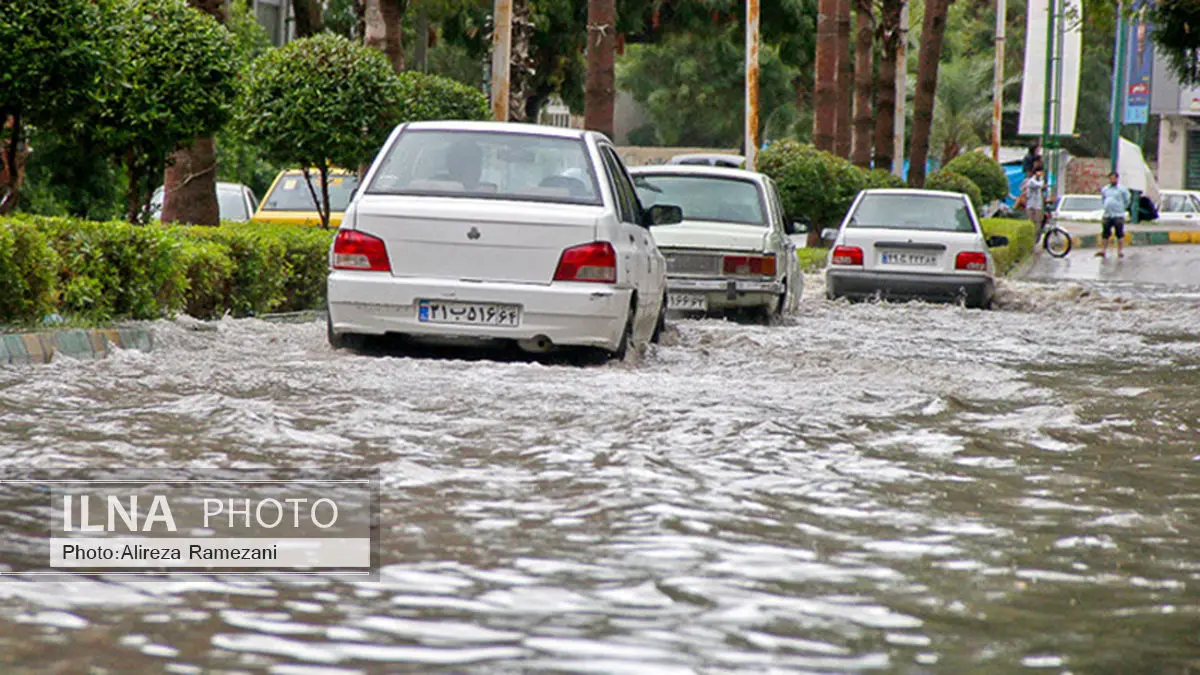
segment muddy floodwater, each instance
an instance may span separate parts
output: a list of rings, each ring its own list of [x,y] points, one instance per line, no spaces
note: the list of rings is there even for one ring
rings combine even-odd
[[[780,327],[749,326],[715,320],[682,320],[637,362],[588,367],[507,360],[416,359],[402,352],[334,353],[325,344],[324,324],[226,320],[199,331],[185,322],[158,322],[155,352],[123,352],[101,361],[0,368],[0,467],[369,466],[383,471],[381,581],[206,577],[153,584],[114,577],[0,581],[0,673],[269,673],[283,675],[382,673],[829,673],[1200,673],[1200,292],[1139,286],[1007,283],[992,313],[944,306],[831,303],[813,276],[800,314]]]

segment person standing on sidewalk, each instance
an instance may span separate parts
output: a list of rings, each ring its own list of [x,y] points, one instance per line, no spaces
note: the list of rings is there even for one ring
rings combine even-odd
[[[1101,189],[1103,207],[1102,230],[1102,250],[1096,254],[1097,257],[1106,258],[1110,237],[1115,233],[1117,244],[1118,257],[1123,258],[1124,221],[1127,210],[1131,207],[1132,201],[1131,193],[1126,187],[1119,185],[1119,174],[1115,171],[1108,173],[1109,184]]]
[[[1032,175],[1036,167],[1042,163],[1038,142],[1034,141],[1028,150],[1022,161],[1022,167],[1024,176],[1028,178]]]
[[[1026,214],[1035,226],[1035,237],[1040,236],[1045,219],[1044,215],[1045,203],[1045,183],[1042,165],[1039,159],[1031,168],[1031,175],[1022,183],[1021,194],[1024,198]]]

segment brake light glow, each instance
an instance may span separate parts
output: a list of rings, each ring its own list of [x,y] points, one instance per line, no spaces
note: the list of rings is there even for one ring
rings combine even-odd
[[[334,242],[332,262],[334,269],[390,272],[391,270],[384,241],[377,237],[354,230],[339,230]]]
[[[831,259],[831,264],[836,265],[863,265],[863,252],[861,248],[852,246],[838,246],[834,248]]]
[[[774,255],[767,256],[723,256],[723,269],[725,274],[737,276],[774,276],[776,272],[776,259]]]
[[[594,242],[569,248],[562,252],[554,277],[554,281],[574,281],[604,283],[615,283],[617,279],[617,261],[615,251],[609,242]]]
[[[955,269],[974,271],[986,271],[987,267],[987,260],[986,256],[983,252],[967,251],[957,253],[955,265]]]

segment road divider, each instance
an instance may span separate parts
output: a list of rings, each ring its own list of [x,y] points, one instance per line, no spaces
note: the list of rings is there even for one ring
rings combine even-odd
[[[153,347],[154,339],[151,329],[138,327],[125,328],[79,329],[24,333],[13,333],[0,335],[0,364],[38,364],[51,362],[57,353],[77,359],[92,359],[103,358],[117,349],[131,349],[149,352]]]

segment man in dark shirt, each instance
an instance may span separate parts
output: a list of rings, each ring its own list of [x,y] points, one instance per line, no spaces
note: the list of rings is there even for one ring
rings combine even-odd
[[[1027,154],[1023,157],[1023,172],[1026,177],[1032,175],[1035,163],[1039,162],[1041,159],[1038,142],[1035,140],[1028,150]]]

